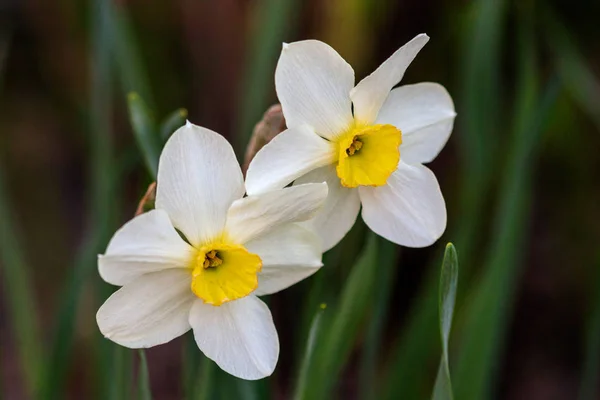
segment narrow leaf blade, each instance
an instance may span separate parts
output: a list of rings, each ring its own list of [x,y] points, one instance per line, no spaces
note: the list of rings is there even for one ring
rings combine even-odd
[[[160,137],[162,141],[166,141],[178,128],[185,124],[188,112],[185,108],[181,108],[174,111],[165,118],[160,126],[159,133],[160,131]]]
[[[152,400],[151,390],[150,386],[149,373],[146,356],[144,350],[140,350],[139,353],[140,359],[138,377],[138,400]]]
[[[440,280],[439,295],[439,316],[440,330],[442,345],[442,355],[434,388],[432,400],[453,400],[453,394],[449,369],[448,350],[448,343],[453,317],[458,279],[458,259],[456,249],[452,243],[447,244],[443,261]]]
[[[317,338],[320,332],[322,314],[326,308],[326,304],[322,302],[314,317],[310,328],[303,360],[300,369],[298,381],[296,388],[294,399],[299,400],[303,399],[303,394],[307,391],[308,379],[313,353]]]
[[[130,120],[136,140],[144,159],[146,165],[150,174],[156,179],[158,168],[158,162],[160,154],[160,150],[154,121],[147,106],[138,94],[134,92],[128,95],[128,103]]]

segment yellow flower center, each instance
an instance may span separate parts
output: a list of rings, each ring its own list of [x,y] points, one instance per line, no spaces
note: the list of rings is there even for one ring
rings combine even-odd
[[[363,126],[357,125],[340,136],[337,141],[338,147],[338,163],[336,170],[343,186],[352,188],[360,186],[380,186],[386,184],[388,178],[397,167],[400,159],[399,147],[402,142],[402,135],[400,130],[393,126],[378,124],[379,125]]]
[[[229,301],[245,297],[258,287],[258,273],[262,267],[262,261],[258,255],[250,253],[243,246],[219,242],[215,242],[199,248],[191,266],[192,272],[191,289],[195,295],[202,299],[205,303],[217,306]]]

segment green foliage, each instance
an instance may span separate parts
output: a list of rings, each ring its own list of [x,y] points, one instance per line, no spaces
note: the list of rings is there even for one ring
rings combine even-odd
[[[138,378],[137,395],[138,400],[151,400],[152,398],[150,384],[149,373],[146,356],[144,350],[139,350],[139,355],[140,359],[139,364]]]
[[[254,126],[273,100],[269,95],[274,89],[274,74],[276,63],[282,44],[290,35],[294,28],[295,14],[299,2],[295,0],[261,0],[256,3],[254,11],[253,32],[248,43],[247,66],[243,80],[243,89],[239,113],[239,122],[236,149],[240,155],[248,142]]]
[[[397,246],[389,241],[379,238],[380,244],[379,249],[376,282],[376,290],[373,296],[374,300],[374,306],[368,321],[360,364],[359,380],[360,394],[361,398],[367,400],[373,398],[374,389],[374,385],[377,381],[378,369],[385,325],[389,313],[388,313],[397,267]]]
[[[128,98],[129,114],[131,123],[137,142],[146,164],[147,168],[152,177],[156,178],[158,170],[158,164],[161,148],[158,134],[155,128],[155,123],[151,114],[147,107],[137,93],[129,93]]]
[[[567,90],[577,102],[583,111],[587,113],[596,126],[600,131],[600,82],[595,76],[577,47],[573,38],[562,22],[556,16],[549,6],[542,8],[542,12],[548,46],[553,53],[558,73]]]
[[[383,258],[379,252],[381,239],[370,232],[366,246],[359,257],[346,281],[338,303],[334,306],[330,306],[330,318],[325,323],[315,349],[313,361],[310,368],[309,380],[310,384],[306,386],[306,391],[298,395],[297,398],[306,399],[321,399],[330,398],[330,395],[346,361],[349,357],[360,331],[361,325],[365,318],[369,309],[370,302],[365,300],[372,298],[376,290],[376,277],[380,268],[385,268],[385,263],[394,263],[394,257]]]
[[[165,142],[172,134],[172,133],[185,124],[188,113],[186,109],[181,108],[174,111],[170,114],[166,116],[159,129],[160,133],[160,138]]]
[[[440,332],[442,347],[442,356],[434,388],[432,400],[453,400],[453,396],[448,357],[448,344],[454,311],[458,279],[458,260],[455,247],[450,242],[446,247],[441,271],[439,291],[439,314]]]
[[[303,398],[303,394],[307,392],[309,383],[308,378],[313,357],[314,350],[317,338],[320,331],[322,314],[326,308],[326,304],[322,302],[313,319],[306,344],[303,360],[300,369],[294,399],[299,400]]]
[[[502,360],[501,356],[514,299],[515,287],[520,276],[521,252],[527,230],[524,217],[528,212],[531,187],[531,164],[534,160],[544,122],[546,121],[557,94],[556,82],[552,81],[548,84],[542,100],[538,102],[538,75],[536,71],[536,53],[531,21],[532,10],[524,9],[519,21],[518,42],[520,47],[519,56],[519,73],[512,131],[512,137],[500,189],[500,197],[495,218],[496,228],[483,273],[476,287],[466,310],[460,356],[455,375],[455,387],[457,398],[474,400],[489,397],[493,392],[496,373]]]
[[[94,8],[91,41],[92,39],[91,87],[89,131],[90,192],[88,213],[90,217],[88,232],[77,256],[60,304],[56,328],[44,378],[42,398],[57,399],[62,392],[66,373],[69,365],[75,337],[75,325],[81,298],[85,285],[89,283],[90,276],[96,265],[96,256],[100,251],[114,228],[115,202],[114,189],[116,185],[112,152],[111,127],[111,82],[112,72],[110,64],[111,35],[110,28],[110,4],[100,0],[94,2]]]

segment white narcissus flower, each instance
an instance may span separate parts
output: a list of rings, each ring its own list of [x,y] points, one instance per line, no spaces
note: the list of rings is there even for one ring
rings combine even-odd
[[[173,134],[161,154],[157,182],[156,209],[134,218],[115,233],[104,255],[99,256],[99,273],[106,282],[122,287],[105,302],[97,313],[97,322],[102,333],[112,341],[129,348],[144,348],[166,343],[192,329],[197,345],[204,354],[229,373],[243,379],[259,379],[272,374],[280,352],[278,337],[269,308],[256,296],[277,292],[311,275],[322,266],[319,240],[313,233],[296,223],[313,217],[328,195],[326,183],[313,183],[244,197],[245,189],[242,173],[229,142],[216,133],[189,123]]]
[[[373,73],[354,86],[354,72],[338,53],[325,43],[313,40],[284,44],[275,75],[276,88],[288,128],[258,152],[248,169],[246,183],[248,194],[256,194],[293,183],[328,182],[329,195],[325,205],[314,220],[307,223],[320,235],[324,252],[338,243],[354,224],[362,203],[362,216],[367,225],[376,233],[395,243],[411,247],[421,247],[433,244],[447,227],[445,203],[434,174],[422,164],[433,160],[446,143],[452,130],[455,113],[451,97],[440,84],[422,83],[393,88],[402,78],[408,66],[430,38],[422,33],[399,49]]]

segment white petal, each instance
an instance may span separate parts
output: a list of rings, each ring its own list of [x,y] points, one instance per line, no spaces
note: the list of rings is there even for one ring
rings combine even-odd
[[[231,146],[221,135],[207,129],[188,123],[176,131],[167,142],[160,158],[157,183],[156,208],[165,210],[176,228],[182,231],[191,244],[195,246],[209,241],[222,232],[224,225],[227,211],[234,200],[241,198],[245,192],[242,173]]]
[[[99,256],[98,262],[100,275],[106,282],[116,285],[123,286],[143,274],[173,268],[186,268],[193,255],[194,250],[179,236],[173,227],[166,213],[162,210],[152,210],[137,217],[127,223],[115,233],[109,244],[105,254]]]
[[[199,300],[195,301],[192,308],[189,321],[192,327],[197,345],[206,356],[216,362],[219,367],[230,374],[242,379],[253,380],[260,379],[272,374],[277,363],[279,352],[279,341],[270,311],[266,305],[255,296],[248,296],[241,299],[229,302],[217,307],[206,304]]]
[[[399,49],[383,63],[370,75],[363,79],[351,92],[351,98],[354,105],[354,116],[357,121],[367,124],[371,124],[375,120],[380,109],[394,86],[400,82],[403,77],[406,70],[423,46],[428,42],[429,38],[426,34],[420,34]]]
[[[131,348],[146,348],[165,343],[187,332],[190,328],[188,316],[191,306],[196,298],[190,290],[191,274],[185,270],[173,269],[143,275],[112,294],[100,308],[96,316],[98,326],[105,337],[123,346]]]
[[[323,183],[315,183],[311,184],[300,185],[249,196],[234,202],[227,215],[226,231],[229,237],[236,243],[243,244],[253,239],[269,233],[284,224],[294,222],[304,221],[314,216],[327,197],[327,185]]]
[[[363,207],[362,216],[369,228],[379,235],[395,243],[409,247],[423,247],[433,244],[444,232],[446,225],[446,214],[445,203],[437,181],[433,173],[427,168],[421,165],[410,165],[400,162],[397,170],[388,178],[387,185],[376,187],[360,187],[359,192]]]
[[[249,242],[245,245],[250,252],[258,255],[263,262],[262,269],[258,276],[259,280],[258,289],[252,294],[259,295],[271,294],[282,290],[306,278],[314,273],[322,266],[320,244],[319,238],[309,230],[297,224],[288,224],[268,234]]]
[[[314,40],[307,40],[284,45],[277,66],[275,74],[276,91],[283,110],[287,126],[292,128],[307,124],[313,127],[318,134],[327,138],[331,138],[343,132],[352,124],[353,120],[351,109],[350,92],[354,85],[354,72],[350,65],[333,49],[325,43]]]
[[[296,180],[294,184],[326,181],[329,191],[325,203],[314,218],[302,224],[308,227],[318,234],[321,240],[322,251],[324,252],[330,249],[340,242],[353,226],[360,210],[360,200],[357,188],[347,188],[342,186],[336,172],[335,166],[331,165],[313,171]]]
[[[258,152],[250,164],[246,176],[246,190],[249,195],[257,194],[268,190],[279,189],[284,187],[300,176],[314,169],[334,162],[336,149],[333,143],[322,138],[312,131],[310,127],[305,125],[295,128],[288,129],[278,135]]]
[[[432,161],[446,144],[453,127],[454,119],[456,115],[452,99],[444,87],[438,84],[426,82],[412,85],[406,85],[392,90],[380,111],[376,121],[378,123],[394,125],[402,131],[401,158],[408,163],[424,163]]]

